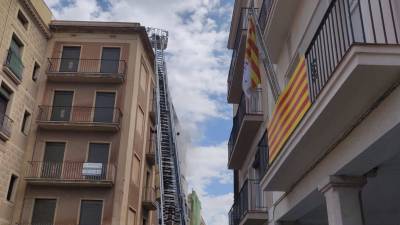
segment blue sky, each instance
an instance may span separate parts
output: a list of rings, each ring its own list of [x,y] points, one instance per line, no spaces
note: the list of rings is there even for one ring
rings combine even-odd
[[[165,29],[169,31],[169,41],[167,63],[170,88],[175,107],[185,133],[189,134],[191,138],[187,152],[189,165],[187,171],[190,188],[194,188],[198,193],[203,204],[203,215],[208,225],[228,225],[227,214],[232,204],[232,172],[226,169],[227,161],[227,146],[232,122],[231,107],[226,102],[226,81],[229,69],[231,52],[226,49],[231,15],[234,0],[89,0],[44,0],[53,10],[55,19],[139,22],[143,25]]]

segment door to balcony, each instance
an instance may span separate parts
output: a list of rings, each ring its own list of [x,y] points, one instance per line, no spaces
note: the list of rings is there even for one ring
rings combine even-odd
[[[109,123],[113,122],[114,115],[115,97],[115,93],[111,92],[97,92],[96,95],[95,109],[94,116],[94,122],[105,122]]]
[[[109,48],[103,48],[102,53],[101,64],[100,69],[100,73],[118,73],[119,69],[120,57],[120,48],[113,48],[107,47]]]
[[[81,50],[81,47],[77,46],[64,46],[63,49],[61,58],[59,71],[62,72],[78,72],[80,54]]]
[[[34,207],[31,220],[31,224],[34,225],[50,225],[54,223],[54,219],[56,204],[56,199],[35,199],[34,203]]]
[[[80,212],[79,225],[101,225],[102,215],[103,206],[103,202],[100,200],[82,200],[81,203]]]
[[[100,174],[91,176],[87,176],[88,179],[102,180],[106,179],[107,173],[108,162],[109,154],[109,149],[110,145],[107,143],[90,143],[88,156],[87,161],[89,163],[97,163],[102,165]]]
[[[63,161],[64,157],[65,143],[61,142],[47,142],[46,144],[41,174],[43,178],[60,178],[62,173]]]
[[[69,121],[71,112],[73,96],[73,91],[55,91],[54,95],[53,102],[51,117],[51,121]]]

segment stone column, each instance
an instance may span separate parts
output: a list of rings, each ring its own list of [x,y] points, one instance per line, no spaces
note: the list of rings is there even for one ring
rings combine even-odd
[[[366,178],[362,177],[336,176],[330,176],[324,184],[319,187],[319,190],[324,194],[326,201],[327,210],[329,225],[363,225],[362,216],[362,207],[360,203],[359,194],[363,186],[366,182]]]

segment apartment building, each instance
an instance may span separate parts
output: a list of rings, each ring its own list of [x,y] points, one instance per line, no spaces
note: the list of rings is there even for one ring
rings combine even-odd
[[[248,17],[252,1],[235,0],[228,46],[233,52],[228,81],[228,102],[234,105],[233,126],[229,143],[229,155],[228,168],[234,170],[234,186],[235,200],[229,215],[231,225],[257,224],[344,225],[396,225],[400,218],[400,201],[398,175],[400,154],[398,146],[399,122],[400,43],[400,5],[398,1],[388,0],[298,0],[271,0],[255,1],[256,15],[263,41],[270,60],[264,59],[260,45],[261,84],[249,99],[242,95],[242,82]],[[280,91],[278,99],[273,96],[273,89]],[[275,76],[278,86],[267,80]],[[274,71],[264,69],[264,63]]]
[[[25,155],[29,150],[27,147],[31,139],[30,135],[32,124],[34,120],[33,116],[36,112],[41,80],[44,79],[44,72],[46,65],[46,56],[47,42],[51,36],[50,31],[47,25],[51,19],[51,13],[42,1],[27,1],[3,0],[0,4],[0,58],[1,62],[0,77],[0,224],[10,224],[13,219],[13,212],[16,208],[17,199],[22,198],[24,194],[19,191],[24,175],[23,166],[25,159]]]
[[[0,72],[1,88],[0,95],[1,107],[0,198],[0,224],[137,224],[150,225],[158,223],[156,198],[157,174],[155,164],[156,134],[156,103],[154,99],[155,87],[154,54],[145,28],[138,23],[93,22],[52,20],[51,12],[43,1],[11,0],[0,3],[1,30],[0,55],[4,63]]]

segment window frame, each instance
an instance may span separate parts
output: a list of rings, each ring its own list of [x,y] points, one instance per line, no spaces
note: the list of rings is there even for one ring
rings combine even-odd
[[[9,202],[13,203],[15,199],[16,193],[16,189],[18,185],[19,181],[19,176],[13,173],[12,173],[9,180],[9,183],[6,195],[6,200]]]
[[[19,9],[17,13],[17,19],[22,26],[27,30],[29,26],[29,21],[25,13],[20,9]]]
[[[103,224],[104,216],[105,200],[106,199],[98,198],[83,198],[79,199],[79,206],[77,210],[78,210],[77,218],[76,223],[78,225],[80,225],[81,214],[82,204],[83,201],[101,201],[102,203],[101,220],[100,219],[101,224]]]

